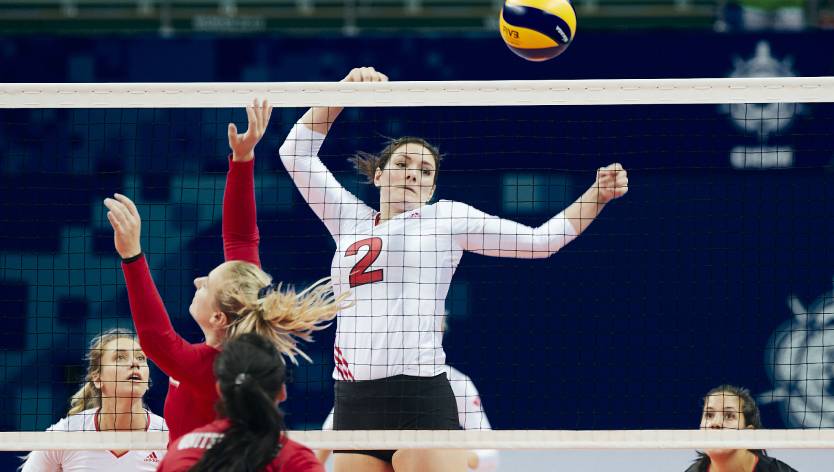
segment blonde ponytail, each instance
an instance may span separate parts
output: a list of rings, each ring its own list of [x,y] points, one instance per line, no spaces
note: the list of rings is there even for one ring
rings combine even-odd
[[[71,397],[70,404],[71,406],[68,412],[68,415],[73,415],[89,409],[101,407],[101,391],[96,387],[92,381],[85,379],[86,383]]]
[[[339,312],[349,306],[345,301],[349,294],[345,293],[337,297],[333,294],[329,277],[319,280],[303,291],[296,293],[294,289],[285,287],[281,284],[270,288],[262,298],[257,295],[271,285],[271,278],[257,266],[244,262],[237,261],[229,263],[226,281],[218,292],[217,301],[219,307],[229,319],[229,327],[227,333],[227,340],[245,333],[254,332],[270,340],[281,353],[288,356],[293,363],[297,363],[296,356],[312,361],[299,346],[299,340],[311,342],[313,332],[327,328]]]

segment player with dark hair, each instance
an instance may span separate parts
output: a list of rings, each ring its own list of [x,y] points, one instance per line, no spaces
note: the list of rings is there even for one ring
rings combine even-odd
[[[731,385],[722,385],[709,391],[704,398],[700,427],[704,429],[761,429],[762,424],[757,404],[747,389]],[[764,450],[730,449],[712,449],[699,453],[698,457],[686,472],[797,472],[793,468],[782,462],[767,455]]]
[[[218,407],[219,419],[207,425],[186,434],[170,445],[168,454],[159,467],[158,472],[242,472],[253,471],[276,472],[324,472],[323,468],[311,450],[289,439],[284,432],[283,415],[276,405],[286,399],[285,366],[281,355],[270,341],[254,333],[247,333],[227,342],[214,364],[214,372],[221,397]]]
[[[494,257],[543,258],[551,256],[585,230],[607,203],[628,191],[627,172],[617,163],[598,169],[595,183],[573,204],[537,228],[489,215],[461,202],[443,200],[430,204],[436,188],[440,162],[439,151],[422,139],[408,137],[394,140],[379,154],[359,153],[352,161],[379,191],[380,203],[378,212],[344,189],[317,156],[320,148],[341,108],[316,108],[309,109],[291,130],[280,150],[280,158],[301,194],[327,228],[337,246],[330,271],[336,294],[351,293],[352,307],[340,311],[334,349],[335,408],[334,430],[460,429],[455,399],[446,374],[441,328],[450,281],[465,250]],[[404,470],[458,471],[466,469],[466,451],[403,450],[399,451],[336,451],[335,466],[337,471],[373,471]],[[387,82],[387,76],[369,67],[353,69],[343,80],[350,82]]]

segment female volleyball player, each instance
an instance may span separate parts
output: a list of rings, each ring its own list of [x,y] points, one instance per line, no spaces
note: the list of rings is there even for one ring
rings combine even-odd
[[[143,406],[143,397],[149,386],[149,371],[147,359],[133,333],[127,330],[109,330],[92,339],[86,358],[88,365],[84,383],[80,390],[72,396],[70,409],[67,416],[51,427],[47,431],[163,431],[168,430],[162,418],[152,413]],[[154,471],[165,454],[164,450],[116,450],[112,451],[96,450],[50,450],[30,452],[21,468],[25,472],[42,472],[83,470],[88,471]]]
[[[730,385],[722,385],[709,391],[704,398],[700,428],[705,429],[761,429],[762,425],[757,404],[747,389]],[[764,450],[730,449],[718,449],[701,452],[694,463],[688,468],[686,472],[797,472],[793,468],[774,458],[767,456]]]
[[[280,354],[268,340],[254,333],[246,333],[228,342],[214,363],[214,372],[222,399],[218,405],[219,419],[185,435],[170,445],[168,455],[159,467],[159,472],[212,472],[216,471],[233,472],[259,471],[270,472],[325,472],[311,450],[289,439],[282,432],[284,426],[282,414],[276,405],[286,399],[285,368]]]
[[[353,162],[380,191],[380,211],[376,211],[343,188],[316,155],[341,108],[312,108],[296,123],[280,150],[281,160],[306,201],[328,229],[337,245],[331,272],[336,294],[352,292],[353,306],[340,312],[334,349],[335,407],[334,427],[338,430],[384,429],[460,429],[454,396],[443,370],[445,362],[441,325],[450,281],[464,250],[497,257],[548,258],[583,231],[608,202],[623,195],[628,191],[626,171],[617,163],[598,170],[595,183],[573,204],[537,229],[488,215],[463,203],[443,200],[429,205],[435,189],[440,161],[439,152],[423,139],[407,137],[391,141],[379,155],[359,154]],[[455,452],[402,450],[395,451],[355,451],[351,454],[336,452],[336,470],[465,470],[466,459]],[[387,81],[387,76],[367,67],[352,70],[343,81],[358,82]]]
[[[326,322],[333,319],[344,297],[336,299],[328,287],[318,283],[297,295],[291,290],[281,290],[260,267],[254,191],[254,148],[266,129],[272,109],[265,101],[261,106],[256,102],[246,109],[250,126],[245,134],[239,135],[234,125],[230,123],[228,134],[232,152],[223,203],[223,233],[225,262],[194,282],[196,290],[189,311],[205,335],[205,343],[189,344],[174,331],[140,246],[140,218],[137,208],[127,197],[118,194],[105,200],[108,218],[114,230],[116,248],[123,261],[122,266],[127,285],[131,311],[141,344],[152,360],[170,377],[164,412],[172,442],[183,434],[215,420],[214,406],[218,398],[211,365],[226,340],[243,333],[256,332],[270,339],[282,353],[291,356],[304,355],[297,344],[297,338],[309,340],[312,332],[323,328]]]

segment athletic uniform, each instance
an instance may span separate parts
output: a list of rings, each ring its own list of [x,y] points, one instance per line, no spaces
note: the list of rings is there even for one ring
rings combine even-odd
[[[107,472],[116,470],[128,472],[137,471],[155,471],[165,454],[165,450],[134,450],[118,453],[105,450],[46,450],[30,452],[22,466],[22,472]],[[98,408],[93,408],[64,418],[46,430],[64,432],[99,431]],[[147,419],[146,431],[168,431],[164,420],[146,409]]]
[[[786,464],[772,457],[765,455],[758,451],[752,451],[756,456],[756,464],[754,465],[753,472],[798,472]],[[704,455],[700,456],[685,472],[710,472],[710,460],[708,456]]]
[[[229,419],[220,419],[186,434],[176,441],[169,445],[168,454],[158,468],[158,472],[184,472],[189,470],[202,458],[203,454],[221,439],[225,431],[230,427]],[[265,472],[324,472],[324,468],[310,449],[282,435],[280,440],[281,449],[278,455],[261,470]]]
[[[459,424],[464,430],[491,430],[491,426],[484,410],[477,388],[469,377],[453,367],[446,365],[444,369],[447,375],[456,399]],[[499,459],[498,450],[484,450],[474,450],[480,459],[476,472],[491,472],[497,470]],[[333,411],[331,410],[322,427],[323,430],[333,430]]]
[[[213,362],[220,351],[203,343],[191,344],[176,333],[171,323],[164,305],[153,280],[145,257],[141,255],[138,259],[122,264],[127,286],[132,316],[142,349],[169,377],[169,387],[163,414],[170,429],[169,441],[173,441],[189,431],[213,421],[216,417],[214,407],[219,397],[215,385]],[[254,192],[254,160],[247,162],[235,162],[230,159],[223,204],[223,236],[225,261],[242,260],[260,266],[258,250],[259,239]]]
[[[458,429],[459,425],[454,395],[444,372],[445,358],[442,343],[445,301],[453,275],[464,251],[499,257],[529,258],[548,257],[576,237],[576,231],[561,213],[536,229],[489,215],[462,203],[444,200],[408,211],[382,223],[378,213],[344,189],[317,156],[325,136],[297,123],[280,149],[281,160],[304,198],[329,231],[337,246],[331,268],[334,294],[350,292],[353,305],[339,312],[334,350],[335,408],[334,429]]]

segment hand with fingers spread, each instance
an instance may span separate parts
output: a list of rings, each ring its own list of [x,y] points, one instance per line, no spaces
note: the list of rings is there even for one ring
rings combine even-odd
[[[246,162],[254,159],[254,148],[263,136],[268,126],[269,121],[272,112],[272,108],[265,99],[261,105],[256,98],[252,105],[246,107],[248,122],[248,128],[244,134],[239,134],[235,123],[229,123],[228,130],[229,145],[232,151],[234,161],[239,162]]]
[[[107,217],[114,230],[114,239],[115,247],[118,253],[124,260],[141,254],[140,238],[141,230],[141,219],[138,211],[134,203],[126,196],[116,193],[113,198],[106,198],[103,203],[108,209]]]
[[[377,71],[372,67],[361,67],[352,69],[342,81],[343,82],[388,82],[388,77],[384,74]]]
[[[605,204],[616,198],[620,198],[628,192],[628,178],[626,170],[618,163],[614,163],[598,169],[596,179],[594,186],[598,191],[597,198],[597,203]]]

